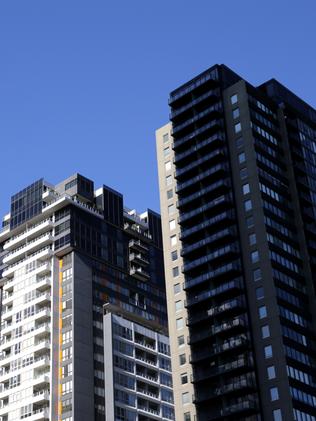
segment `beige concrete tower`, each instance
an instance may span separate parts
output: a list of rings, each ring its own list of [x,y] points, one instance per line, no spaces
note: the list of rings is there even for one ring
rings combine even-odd
[[[173,162],[174,154],[172,148],[171,124],[167,124],[156,131],[156,139],[160,194],[163,240],[166,287],[171,352],[175,407],[175,415],[176,421],[193,421],[195,418],[195,408],[192,403],[193,397],[193,386],[190,380],[192,374],[189,359],[189,348],[187,343],[187,339],[189,335],[188,328],[186,324],[187,316],[187,312],[185,306],[185,294],[183,290],[183,284],[184,280],[181,268],[183,263],[180,254],[181,249],[179,237],[180,233],[178,221],[179,214],[176,203],[177,203],[176,186],[174,175],[174,166]]]

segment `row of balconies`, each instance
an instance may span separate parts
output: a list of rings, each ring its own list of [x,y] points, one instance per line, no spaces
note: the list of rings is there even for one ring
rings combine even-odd
[[[208,213],[208,211],[216,212],[214,208],[225,205],[231,205],[232,201],[230,195],[224,195],[217,197],[209,202],[205,203],[202,205],[188,212],[181,212],[179,219],[179,223],[182,224],[187,221],[190,220],[191,224],[194,219],[194,217],[198,217],[202,214],[204,214]]]
[[[173,149],[176,151],[179,147],[188,144],[191,148],[192,140],[195,138],[201,135],[202,135],[206,136],[207,132],[213,132],[209,134],[215,134],[214,131],[222,129],[223,123],[222,119],[215,119],[205,124],[201,127],[197,128],[189,134],[174,141],[173,145]]]
[[[227,361],[226,363],[216,364],[210,366],[209,364],[200,366],[200,367],[195,365],[193,369],[193,374],[191,377],[191,382],[196,383],[212,378],[228,374],[229,373],[241,372],[245,370],[253,369],[253,359],[245,353],[240,355],[233,360]]]
[[[221,396],[231,394],[235,392],[243,391],[245,393],[252,391],[256,389],[256,384],[254,376],[252,373],[247,373],[249,374],[242,375],[232,378],[224,384],[216,386],[210,387],[208,385],[208,390],[198,390],[193,400],[196,403],[207,400],[217,399]]]
[[[213,151],[194,160],[191,160],[189,164],[181,168],[177,168],[175,172],[175,178],[178,180],[185,178],[189,178],[191,174],[197,171],[197,166],[199,171],[208,168],[213,165],[211,162],[216,160],[217,162],[222,161],[226,154],[226,152],[224,148],[221,149],[216,149]]]
[[[218,73],[216,68],[215,70],[209,71],[202,76],[200,76],[191,82],[186,84],[170,94],[169,105],[176,108],[176,104],[182,99],[186,97],[194,92],[195,93],[201,89],[207,89],[207,85],[213,86],[217,86]]]
[[[186,158],[190,158],[186,161],[191,162],[192,158],[192,155],[196,154],[198,152],[203,153],[204,148],[208,147],[208,149],[214,147],[218,147],[224,143],[225,137],[223,133],[217,133],[204,140],[199,142],[183,152],[175,154],[173,161],[174,164],[177,164],[183,160],[186,160]]]
[[[2,274],[3,278],[8,278],[13,276],[15,271],[17,270],[28,263],[34,258],[38,259],[39,260],[43,260],[53,256],[53,251],[50,245],[45,247],[28,256],[27,257],[26,259],[22,259],[10,265],[4,270]]]
[[[51,218],[46,218],[48,219],[43,220],[36,224],[29,226],[26,231],[24,231],[21,233],[17,235],[10,238],[4,245],[4,250],[11,250],[17,246],[19,244],[27,239],[31,239],[35,236],[37,236],[42,233],[42,232],[51,228],[55,225],[54,224]]]
[[[194,364],[196,362],[204,360],[213,358],[221,354],[232,352],[236,352],[237,348],[238,349],[249,345],[249,341],[247,335],[243,334],[238,336],[230,338],[219,344],[215,344],[211,346],[203,347],[197,351],[196,350],[192,350],[190,358],[190,362]]]
[[[187,278],[184,284],[184,289],[187,290],[194,287],[199,286],[203,283],[208,281],[211,279],[213,280],[220,277],[224,275],[227,276],[231,276],[235,275],[240,274],[241,270],[241,262],[239,258],[237,260],[227,263],[218,267],[213,270],[201,274],[196,277]]]
[[[216,225],[217,228],[220,228],[220,224],[225,222],[230,221],[234,218],[234,211],[232,210],[228,210],[230,211],[225,211],[213,217],[211,217],[206,221],[204,221],[190,228],[183,229],[181,230],[180,239],[184,240],[190,236],[191,236],[198,233],[202,230],[209,228]]]
[[[190,253],[194,252],[198,250],[203,247],[207,246],[227,238],[229,236],[231,240],[236,234],[236,229],[234,226],[227,228],[218,231],[211,235],[209,235],[201,240],[195,242],[188,245],[184,245],[182,248],[181,252],[181,256],[183,257]]]
[[[211,89],[181,107],[172,110],[170,114],[170,120],[174,122],[176,119],[187,111],[192,111],[192,108],[204,101],[208,100],[213,98],[217,100],[219,97],[220,92],[219,89]]]
[[[218,195],[222,192],[226,192],[230,187],[230,182],[228,178],[224,178],[217,181],[208,185],[209,186],[202,187],[195,192],[191,194],[181,198],[177,201],[177,205],[178,209],[182,209],[186,205],[194,206],[194,201],[200,202],[203,197],[214,196],[212,195],[218,194]]]
[[[29,242],[18,248],[13,250],[8,254],[4,257],[3,262],[4,264],[8,264],[18,260],[20,259],[20,257],[24,255],[26,259],[29,256],[25,255],[28,252],[33,251],[39,248],[43,248],[46,245],[50,244],[54,241],[54,237],[53,237],[51,232],[46,232],[48,233],[43,234],[39,237],[37,237]]]
[[[202,330],[192,333],[188,338],[188,342],[190,345],[195,344],[206,339],[208,339],[217,335],[223,335],[221,334],[227,335],[227,333],[232,331],[232,330],[236,331],[236,329],[243,328],[247,328],[247,323],[245,317],[236,317],[232,319],[227,321],[227,320],[221,323],[216,323],[211,326],[211,328],[206,328]]]
[[[206,108],[201,111],[196,112],[194,116],[186,119],[180,123],[176,124],[173,124],[172,133],[171,133],[176,143],[176,138],[179,134],[183,134],[191,131],[198,126],[201,126],[205,121],[209,121],[213,118],[220,117],[223,110],[222,103],[218,102]]]
[[[177,193],[181,192],[186,189],[190,188],[194,185],[209,177],[215,177],[215,174],[224,173],[226,172],[228,168],[226,164],[227,163],[218,163],[207,170],[202,172],[196,176],[186,181],[181,183],[177,183]]]
[[[230,296],[234,295],[233,292],[237,292],[243,290],[243,279],[240,277],[230,281],[222,283],[217,287],[210,289],[204,290],[195,295],[191,294],[187,295],[187,299],[185,302],[185,307],[189,307],[193,305],[199,304],[212,298],[216,298],[221,297],[224,295],[230,295]]]

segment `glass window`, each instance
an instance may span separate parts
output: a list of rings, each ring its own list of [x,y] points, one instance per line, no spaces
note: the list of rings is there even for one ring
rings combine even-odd
[[[253,216],[250,216],[246,218],[246,224],[248,228],[250,228],[254,226],[254,221]]]
[[[238,101],[238,96],[239,95],[235,94],[231,96],[230,101],[231,99],[231,104],[233,105],[237,103]]]
[[[163,143],[167,143],[169,140],[169,134],[167,133],[163,135]]]
[[[165,164],[165,171],[170,171],[171,169],[171,161],[167,161]]]
[[[175,277],[179,276],[179,267],[176,267],[172,268],[173,277]]]
[[[272,365],[272,366],[267,367],[267,371],[268,379],[270,380],[275,378],[276,377],[275,366]]]
[[[168,214],[171,215],[175,213],[175,206],[176,205],[172,204],[168,206]]]
[[[263,287],[257,287],[255,293],[256,291],[256,296],[257,300],[263,299],[264,297],[264,292]]]
[[[240,171],[240,178],[243,179],[247,178],[248,176],[248,172],[247,168],[242,168]]]
[[[184,335],[180,335],[182,336],[178,336],[178,345],[181,346],[185,344],[185,340]]]
[[[256,243],[256,235],[255,233],[251,233],[251,235],[250,233],[248,237],[249,241],[250,246],[251,245],[255,245]]]
[[[179,329],[183,328],[184,326],[184,322],[183,318],[180,318],[176,319],[176,328]]]
[[[260,268],[256,268],[258,269],[253,270],[253,278],[255,282],[260,280],[262,279],[262,275],[261,270]]]
[[[237,108],[233,110],[233,119],[235,119],[239,118],[240,114],[239,108]]]
[[[272,346],[270,345],[266,346],[264,348],[264,353],[265,359],[267,359],[272,358],[273,354]]]
[[[174,230],[176,227],[176,222],[174,218],[173,220],[169,221],[169,228],[170,230]]]
[[[244,184],[242,188],[244,196],[245,195],[250,193],[250,187],[248,183],[246,184]]]
[[[190,412],[186,412],[185,414],[184,412],[184,421],[191,421],[191,417]]]
[[[180,283],[178,283],[174,285],[174,292],[175,294],[180,293],[181,289],[181,287]]]
[[[270,337],[270,330],[268,325],[265,325],[261,327],[261,332],[263,340],[264,339]]]
[[[244,205],[245,211],[249,211],[252,210],[252,202],[249,198],[249,200],[246,200],[244,203]]]
[[[244,152],[240,153],[238,156],[238,160],[240,164],[245,162],[246,160],[246,156]]]
[[[252,263],[255,263],[259,261],[259,254],[258,250],[254,250],[256,251],[251,252],[251,259]]]
[[[166,149],[165,147],[163,151],[164,157],[166,157],[170,155],[170,147],[166,147]]]
[[[282,421],[282,414],[280,409],[277,409],[273,411],[273,421]]]
[[[178,236],[174,235],[170,237],[170,240],[171,246],[175,246],[177,243],[177,237]]]
[[[279,399],[279,394],[278,389],[277,387],[273,387],[271,388],[270,389],[270,393],[271,401],[274,401]]]
[[[173,190],[171,189],[172,190],[168,190],[167,193],[167,199],[171,199],[173,196]]]
[[[240,123],[236,123],[234,126],[235,133],[237,133],[241,132],[242,127],[241,129],[241,123],[239,122]]]
[[[181,377],[181,384],[187,384],[188,382],[188,377],[187,373],[182,373],[180,377]]]
[[[267,317],[267,309],[265,305],[261,306],[258,309],[259,318],[262,319],[266,317]]]
[[[244,143],[243,141],[243,137],[238,137],[236,140],[236,147],[239,148],[243,147]]]
[[[184,354],[180,354],[179,357],[179,361],[180,365],[184,365],[186,362],[186,355]]]
[[[173,261],[177,260],[178,256],[178,254],[177,250],[171,252],[171,257],[172,261]]]
[[[166,185],[168,186],[172,184],[172,176],[170,175],[166,177]]]
[[[176,311],[180,311],[183,307],[183,302],[180,300],[179,300],[175,302],[175,307]]]
[[[189,403],[189,392],[184,392],[186,393],[182,393],[182,403],[184,404]]]

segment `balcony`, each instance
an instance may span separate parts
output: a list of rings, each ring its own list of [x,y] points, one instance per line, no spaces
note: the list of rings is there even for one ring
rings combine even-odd
[[[149,273],[142,268],[140,267],[134,267],[132,266],[130,270],[130,275],[133,276],[138,279],[142,281],[146,281],[150,279],[150,277]]]
[[[136,376],[137,376],[141,378],[146,379],[148,381],[153,382],[156,386],[157,384],[158,378],[158,374],[150,373],[137,369],[136,372]]]
[[[149,365],[156,367],[157,365],[157,359],[153,356],[150,355],[137,349],[135,351],[135,359]]]
[[[45,407],[43,408],[35,409],[30,417],[27,418],[28,421],[46,421],[50,419],[49,411],[49,407]]]
[[[49,190],[44,191],[42,195],[42,198],[45,203],[50,203],[59,198],[60,197],[59,194],[58,194],[52,190],[48,189]]]
[[[216,344],[206,349],[205,348],[198,351],[193,351],[190,358],[190,362],[193,363],[207,359],[213,358],[218,355],[225,353],[231,352],[235,352],[239,348],[244,347],[249,345],[248,339],[246,335],[241,335],[237,337],[233,337],[227,340],[220,344]]]
[[[34,392],[32,401],[34,402],[32,403],[36,403],[38,404],[39,402],[44,403],[42,402],[49,401],[50,399],[50,391],[47,389],[43,390],[41,390],[37,392]]]
[[[220,95],[220,93],[219,89],[212,89],[201,95],[197,98],[191,101],[187,104],[183,106],[172,111],[169,116],[170,116],[170,120],[173,121],[180,115],[191,109],[202,102],[206,99],[214,98],[215,99],[219,99]]]
[[[231,199],[230,195],[222,195],[207,203],[189,212],[181,212],[181,214],[179,218],[179,223],[182,224],[188,220],[192,220],[193,218],[198,216],[202,214],[206,214],[209,212],[208,211],[212,210],[212,214],[213,213],[217,212],[213,209],[221,205],[227,205],[227,206],[231,204]]]
[[[183,176],[188,177],[188,172],[189,174],[192,170],[196,170],[197,166],[201,169],[207,165],[202,165],[207,163],[209,168],[212,164],[210,163],[213,161],[223,161],[223,159],[226,155],[226,152],[222,149],[216,149],[216,150],[209,153],[198,159],[191,161],[191,163],[182,168],[177,168],[175,174],[175,178],[179,180]]]
[[[189,296],[185,304],[186,308],[196,304],[200,304],[202,302],[211,298],[219,297],[223,295],[229,294],[231,295],[233,291],[241,291],[243,288],[243,283],[242,278],[237,278],[231,281],[226,282],[213,289],[204,291],[194,296]]]
[[[251,391],[255,389],[255,382],[252,375],[244,375],[234,378],[229,382],[225,384],[215,387],[208,389],[210,390],[200,391],[195,397],[193,402],[197,403],[208,400],[217,399],[222,396],[225,395],[243,392],[244,393],[247,391]]]
[[[239,259],[233,262],[230,262],[213,270],[203,274],[196,277],[190,278],[185,282],[184,287],[185,290],[189,289],[215,278],[219,277],[223,275],[228,275],[228,273],[232,274],[236,274],[241,272],[241,264]]]
[[[140,252],[143,253],[144,253],[148,252],[148,248],[146,244],[139,240],[135,240],[133,239],[129,241],[129,248]]]
[[[228,237],[231,239],[236,235],[236,231],[235,227],[229,227],[231,228],[226,228],[215,233],[215,234],[208,236],[205,238],[192,244],[185,246],[183,246],[181,252],[181,256],[185,256],[190,253],[195,251],[205,246],[210,245],[218,241]]]
[[[201,127],[196,129],[187,135],[174,141],[173,145],[173,149],[176,151],[179,147],[184,145],[190,142],[191,144],[193,140],[200,135],[206,132],[211,131],[215,134],[214,131],[218,130],[222,130],[223,124],[222,119],[215,119],[210,122],[205,124]]]
[[[227,336],[227,332],[232,330],[236,330],[241,328],[245,328],[247,326],[247,322],[242,317],[238,317],[228,321],[222,323],[213,325],[211,328],[206,328],[201,331],[198,331],[190,334],[190,337],[188,337],[188,343],[192,345],[214,336],[224,334],[222,335]],[[202,313],[199,318],[200,318],[200,322],[208,318],[207,313]],[[199,314],[195,315],[198,316]]]
[[[182,98],[186,96],[194,91],[199,88],[203,87],[207,84],[211,83],[212,84],[216,84],[218,77],[218,72],[217,68],[212,70],[208,70],[204,75],[198,77],[192,81],[177,89],[170,94],[169,105],[174,105]]]
[[[257,402],[253,400],[243,400],[243,401],[233,404],[226,405],[225,408],[221,409],[221,416],[224,417],[232,416],[233,417],[238,416],[238,418],[240,417],[240,413],[249,412],[254,412],[258,411],[259,407]]]
[[[198,233],[198,232],[207,228],[209,228],[216,224],[217,227],[221,226],[218,224],[226,222],[233,219],[234,215],[234,211],[225,211],[215,216],[210,218],[206,221],[200,223],[190,228],[184,229],[181,230],[180,239],[183,240],[194,234]]]
[[[38,260],[43,260],[53,256],[53,251],[50,246],[48,246],[30,255],[25,259],[19,261],[9,266],[4,270],[2,274],[3,278],[13,276],[15,271],[17,270],[28,263],[34,258]]]
[[[234,312],[234,310],[238,310],[246,308],[245,307],[245,301],[242,295],[241,297],[233,299],[231,299],[218,306],[215,306],[211,308],[207,312],[209,316],[216,316],[228,313]]]
[[[178,133],[181,133],[188,132],[191,127],[192,130],[192,126],[194,126],[197,122],[201,123],[201,120],[209,120],[211,115],[215,113],[217,114],[217,115],[223,111],[222,105],[221,102],[219,102],[196,114],[192,117],[187,119],[183,122],[179,124],[173,124],[172,135],[174,138],[180,134]]]
[[[53,228],[54,225],[52,219],[48,218],[44,220],[43,220],[36,224],[29,226],[27,230],[18,235],[12,237],[6,242],[4,246],[4,250],[11,250],[21,243],[22,242],[23,242],[27,239],[31,239],[35,236],[37,236],[46,231],[49,229]]]
[[[189,180],[182,183],[178,183],[177,185],[176,192],[178,193],[186,189],[203,180],[208,177],[213,176],[218,173],[224,173],[226,172],[228,168],[226,164],[224,164],[220,163],[213,166],[209,169],[192,178]]]
[[[216,133],[216,134],[203,141],[199,142],[185,151],[181,153],[176,153],[174,159],[174,164],[178,164],[181,161],[195,153],[199,151],[202,151],[204,147],[213,146],[218,146],[222,145],[225,139],[224,134],[220,133]]]
[[[193,384],[202,381],[219,376],[221,376],[224,374],[234,372],[239,372],[251,369],[253,368],[253,363],[250,357],[238,357],[238,359],[224,364],[216,365],[207,368],[205,367],[198,367],[194,368],[194,373],[191,379]]]
[[[206,187],[203,187],[196,192],[190,195],[183,198],[179,198],[179,199],[177,203],[177,207],[180,209],[187,204],[196,200],[200,200],[203,196],[207,196],[209,194],[207,193],[215,194],[219,189],[219,192],[223,192],[228,190],[230,187],[230,183],[229,179],[221,179],[211,184]]]
[[[21,257],[25,258],[29,257],[25,254],[31,251],[35,252],[34,251],[39,248],[42,248],[52,243],[54,239],[50,232],[48,232],[32,240],[31,241],[7,254],[3,260],[4,265],[5,264],[12,263],[20,259]]]
[[[141,253],[130,253],[129,256],[129,261],[132,263],[134,263],[145,267],[149,265],[149,262],[147,258]]]
[[[224,256],[231,255],[237,253],[238,253],[239,249],[237,244],[230,244],[223,247],[219,248],[213,252],[208,254],[207,255],[184,264],[182,269],[183,273],[185,273],[198,267],[208,263],[212,261],[212,265],[214,265],[214,261],[220,258],[222,261],[224,258]]]

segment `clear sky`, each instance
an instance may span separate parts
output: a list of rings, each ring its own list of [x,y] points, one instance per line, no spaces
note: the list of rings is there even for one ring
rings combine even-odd
[[[126,205],[142,211],[148,207],[159,211],[158,183],[155,156],[155,130],[168,121],[168,95],[170,91],[215,63],[225,63],[255,85],[272,77],[276,78],[312,105],[316,107],[316,0],[242,0],[237,2],[230,0],[53,0],[1,0],[0,5],[0,216],[8,210],[10,196],[41,176],[54,184],[77,171],[95,180],[98,188],[104,183],[124,193]]]

